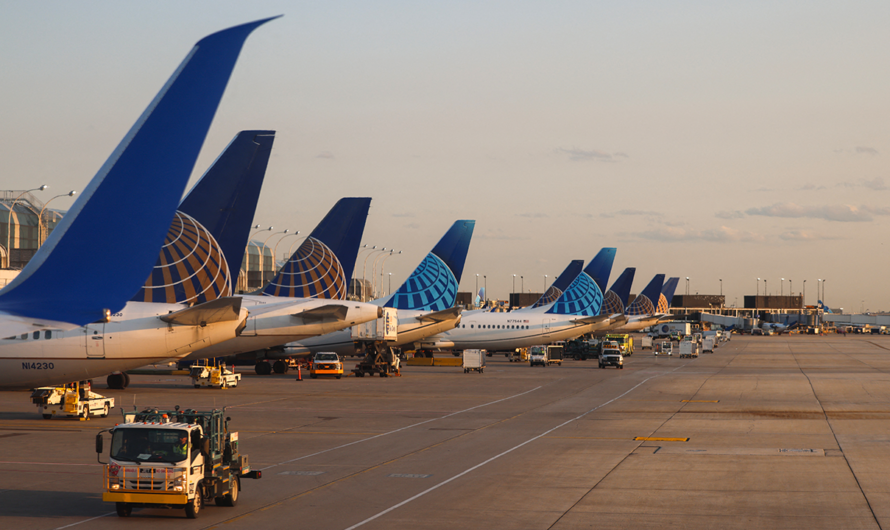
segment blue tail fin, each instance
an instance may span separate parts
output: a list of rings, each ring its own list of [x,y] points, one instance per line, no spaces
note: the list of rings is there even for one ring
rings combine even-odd
[[[257,204],[274,138],[274,131],[242,131],[232,141],[182,201],[154,268],[144,286],[131,300],[142,302],[183,303],[200,303],[231,295],[240,270],[240,263],[235,261],[244,253]]]
[[[439,311],[453,307],[456,300],[457,291],[475,224],[475,220],[461,220],[455,222],[433,249],[394,294],[384,303],[384,307],[391,307],[408,310]]]
[[[612,286],[610,290],[604,294],[604,298],[603,307],[601,311],[602,314],[623,314],[627,307],[632,283],[635,273],[635,268],[626,268]]]
[[[584,260],[573,260],[562,273],[558,276],[547,290],[529,309],[551,304],[555,302],[571,284],[578,275],[582,272]]]
[[[118,312],[140,287],[151,271],[208,130],[245,39],[257,27],[271,19],[266,19],[219,31],[199,41],[136,122],[24,270],[0,294],[0,311],[35,318],[82,324],[104,319],[106,310]]]
[[[666,314],[670,307],[674,294],[679,282],[680,277],[670,277],[665,283],[661,291],[656,311],[658,313]]]
[[[596,316],[600,314],[603,300],[603,293],[591,276],[582,271],[546,313],[551,314],[586,316]]]
[[[584,270],[596,283],[601,292],[605,292],[608,285],[608,280],[610,275],[616,252],[615,248],[606,247],[600,250],[599,252]]]
[[[650,282],[642,292],[630,305],[627,310],[626,315],[633,316],[649,315],[654,314],[657,306],[657,302],[661,293],[661,289],[664,282],[664,274],[657,274]]]
[[[371,201],[371,198],[344,198],[339,200],[290,258],[280,271],[263,290],[263,294],[271,296],[332,299],[341,300],[346,298],[349,280],[352,276]]]
[[[830,308],[823,303],[822,300],[818,300],[817,306],[821,309],[826,313],[833,313]]]

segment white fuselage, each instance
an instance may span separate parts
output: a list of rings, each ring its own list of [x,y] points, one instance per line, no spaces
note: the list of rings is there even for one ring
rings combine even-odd
[[[393,347],[403,347],[419,343],[422,344],[427,337],[452,329],[462,320],[460,314],[456,318],[440,321],[417,320],[431,311],[408,310],[398,309],[397,341],[388,341],[385,345]],[[286,344],[283,352],[273,351],[266,354],[267,358],[284,358],[299,355],[306,355],[318,352],[333,352],[343,355],[355,355],[359,353],[354,342],[351,329],[343,330]]]
[[[568,340],[597,330],[608,325],[610,321],[606,320],[592,324],[575,322],[585,317],[570,315],[548,314],[544,306],[541,311],[503,312],[475,311],[463,312],[460,325],[453,329],[428,338],[423,341],[426,346],[441,349],[485,349],[491,351],[505,351],[562,340]]]
[[[251,311],[247,324],[239,336],[220,344],[216,344],[187,356],[187,361],[213,357],[223,357],[261,350],[330,333],[379,318],[378,307],[372,304],[353,301],[303,298],[296,298],[244,295],[242,305]],[[326,306],[345,306],[347,310],[346,319],[330,318],[300,318],[299,313]]]
[[[233,338],[247,316],[247,310],[242,308],[238,319],[212,323],[203,326],[172,324],[162,321],[159,317],[183,309],[184,305],[129,302],[122,311],[113,315],[108,323],[95,323],[65,331],[52,329],[29,332],[0,340],[0,388],[28,388],[61,384],[103,376],[112,372],[131,369],[167,359],[181,357],[190,352]]]
[[[618,326],[604,330],[609,333],[630,333],[639,331],[657,324],[659,323],[659,319],[665,315],[655,314],[657,315],[644,315],[628,316],[626,322]]]

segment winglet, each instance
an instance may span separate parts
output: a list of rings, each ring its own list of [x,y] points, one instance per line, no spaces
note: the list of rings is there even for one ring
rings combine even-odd
[[[118,312],[139,288],[151,271],[208,130],[245,39],[255,28],[271,19],[266,19],[223,30],[204,38],[193,48],[127,134],[27,266],[0,294],[0,311],[33,318],[84,324],[102,319],[108,310]]]
[[[346,298],[348,282],[352,276],[371,201],[371,198],[342,198],[335,204],[324,218],[298,248],[279,272],[262,291],[264,295],[285,297],[320,298],[342,300]]]
[[[398,309],[432,311],[440,311],[453,307],[456,300],[458,286],[462,273],[475,224],[475,220],[460,220],[455,222],[438,243],[393,295],[383,303],[384,307],[394,307]]]

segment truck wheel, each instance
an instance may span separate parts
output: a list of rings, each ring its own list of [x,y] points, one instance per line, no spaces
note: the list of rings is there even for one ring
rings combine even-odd
[[[336,378],[336,379],[340,380],[338,379],[341,379],[341,375],[337,375]]]
[[[89,404],[88,404],[84,407],[82,416],[84,420],[89,420],[90,418],[90,411]]]
[[[128,503],[120,502],[116,502],[116,512],[119,517],[129,517],[132,512],[132,507]]]
[[[202,507],[202,499],[200,484],[196,491],[194,498],[185,506],[185,510],[187,518],[192,519],[196,519]]]
[[[107,417],[109,414],[109,405],[107,401],[104,405],[104,407],[102,417]]]
[[[232,477],[231,489],[230,493],[224,496],[224,506],[234,507],[237,503],[239,497],[240,491],[240,480],[237,475]]]

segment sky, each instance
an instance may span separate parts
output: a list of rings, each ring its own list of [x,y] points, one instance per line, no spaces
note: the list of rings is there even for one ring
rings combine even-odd
[[[806,303],[815,304],[818,279],[825,279],[825,303],[848,311],[890,310],[889,247],[885,242],[890,215],[890,31],[890,3],[873,1],[739,2],[661,1],[462,2],[354,1],[306,2],[154,1],[13,2],[0,0],[0,149],[3,189],[51,188],[37,196],[44,199],[85,186],[196,41],[213,31],[268,16],[285,15],[255,31],[246,43],[193,173],[193,184],[240,129],[274,129],[277,134],[255,223],[307,234],[341,196],[373,196],[364,243],[403,251],[385,262],[396,289],[456,219],[476,219],[476,229],[460,287],[469,292],[486,275],[490,298],[506,298],[513,289],[540,292],[573,259],[590,260],[602,246],[618,247],[612,280],[626,267],[636,267],[635,294],[657,273],[683,278],[678,291],[711,295],[723,290],[728,305],[742,305],[744,295],[800,293],[806,284]],[[66,209],[73,200],[59,197],[51,206]]]

